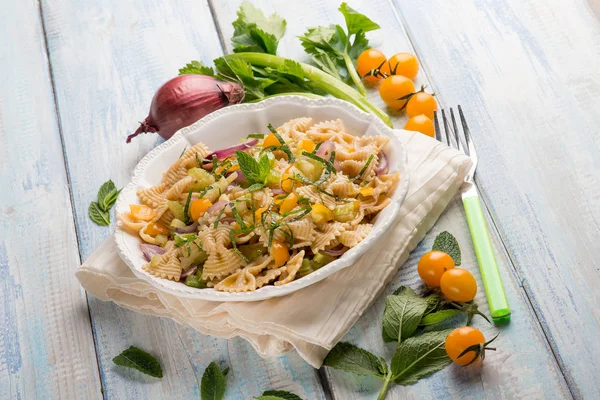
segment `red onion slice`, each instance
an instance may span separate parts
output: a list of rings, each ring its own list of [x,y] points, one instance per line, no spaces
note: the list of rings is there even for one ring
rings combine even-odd
[[[240,150],[245,150],[257,144],[259,139],[253,139],[246,142],[229,148],[218,150],[206,156],[205,159],[211,160],[213,155],[215,155],[219,161],[235,154],[235,151]],[[208,164],[211,165],[213,164]]]
[[[341,171],[341,163],[339,161],[335,160],[334,163],[334,167],[337,171]]]
[[[242,184],[248,183],[248,181],[244,174],[243,174],[241,170],[234,171],[238,174],[235,179],[234,182]]]
[[[180,279],[183,278],[185,278],[190,275],[195,273],[197,271],[198,267],[199,266],[191,266],[189,269],[181,274]]]
[[[340,256],[344,254],[348,249],[349,248],[343,248],[339,250],[332,250],[334,249],[326,250],[321,250],[321,253],[332,256]]]
[[[376,173],[378,175],[387,174],[387,173],[389,169],[389,163],[387,157],[383,151],[382,151],[378,154],[379,164]]]
[[[196,232],[199,224],[197,221],[191,225],[183,227],[179,227],[174,230],[178,233],[192,233]]]
[[[320,157],[328,160],[331,154],[335,149],[333,142],[330,140],[326,140],[326,141],[322,143],[318,150],[317,149],[316,155]]]
[[[272,194],[276,196],[279,195],[281,195],[287,193],[283,190],[278,188],[273,188],[275,189],[271,189]]]
[[[219,212],[225,207],[228,205],[228,202],[224,200],[219,200],[210,207],[208,208],[206,212],[210,214],[214,213],[215,212]]]
[[[165,250],[161,247],[156,245],[143,243],[144,244],[140,244],[140,247],[146,261],[151,261],[151,258],[156,255],[161,255],[165,253]]]

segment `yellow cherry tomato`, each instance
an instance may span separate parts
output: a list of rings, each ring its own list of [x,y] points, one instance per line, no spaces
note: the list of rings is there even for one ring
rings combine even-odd
[[[434,113],[437,109],[437,103],[432,94],[421,91],[413,95],[409,100],[406,107],[406,112],[408,117],[413,117],[421,114],[425,115],[432,120],[434,119]]]
[[[190,203],[189,213],[192,220],[196,221],[212,206],[212,202],[205,198],[200,198],[202,199],[195,200]]]
[[[381,51],[374,49],[367,49],[361,53],[357,60],[357,71],[360,77],[366,82],[375,83],[381,79],[383,75],[373,75],[367,76],[371,71],[379,69],[380,74],[389,75],[389,65],[386,61],[386,56]]]
[[[261,147],[266,148],[270,146],[280,146],[281,144],[277,138],[273,133],[270,133],[270,134],[266,136]]]
[[[281,176],[281,189],[288,193],[292,192],[293,188],[295,187],[302,186],[302,183],[291,179],[292,174],[291,172],[292,166],[290,165],[283,173]]]
[[[290,211],[298,205],[298,202],[299,196],[292,192],[282,201],[279,207],[280,214],[284,214]]]
[[[332,211],[324,205],[320,204],[314,204],[311,208],[311,216],[314,222],[318,224],[331,221],[334,219],[334,215]]]
[[[435,130],[434,125],[431,119],[430,119],[425,115],[421,114],[410,118],[405,124],[404,129],[419,132],[431,137],[435,137]]]
[[[392,75],[383,80],[379,88],[379,92],[382,99],[389,108],[400,109],[407,103],[407,99],[400,99],[414,92],[415,88],[413,81],[403,76],[397,75]]]
[[[445,347],[446,351],[451,360],[460,365],[465,365],[480,359],[483,353],[480,351],[470,351],[459,357],[466,349],[474,345],[481,345],[485,343],[485,338],[482,332],[475,328],[468,326],[464,326],[455,329],[446,336]]]
[[[271,248],[271,254],[276,266],[281,266],[285,264],[290,258],[288,245],[283,242],[277,240],[273,240]]]
[[[157,222],[151,222],[146,226],[145,233],[152,236],[160,234],[165,235],[169,234],[169,232],[170,232],[168,228],[162,224]]]
[[[151,221],[156,215],[156,210],[145,205],[131,204],[130,207],[130,214],[133,219],[143,221]]]
[[[453,268],[445,271],[440,280],[440,288],[445,297],[454,302],[468,302],[474,299],[477,292],[477,284],[473,275],[467,270],[459,268]]]
[[[404,76],[410,79],[413,79],[417,76],[419,68],[417,58],[413,54],[407,53],[397,53],[388,60],[390,72],[395,75],[399,75]]]
[[[440,280],[442,276],[446,271],[455,267],[454,261],[451,256],[444,252],[440,251],[431,251],[424,254],[420,259],[418,263],[418,273],[422,280],[428,285],[432,287],[436,287],[440,286]]]
[[[298,152],[306,151],[307,152],[312,153],[316,146],[316,145],[312,140],[308,139],[305,139],[301,140],[299,145],[298,148]]]

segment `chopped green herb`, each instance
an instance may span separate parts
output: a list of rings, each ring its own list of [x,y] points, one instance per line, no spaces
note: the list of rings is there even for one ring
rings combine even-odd
[[[367,161],[356,177],[352,178],[353,181],[356,180],[360,179],[362,176],[366,171],[372,161],[375,155],[371,154],[368,159]]]
[[[263,134],[250,134],[246,136],[248,137],[246,138],[251,138],[262,139],[266,136]]]
[[[189,212],[189,208],[192,196],[192,190],[190,190],[188,194],[184,208],[184,222],[185,222],[187,226],[190,222]]]
[[[180,247],[184,245],[187,245],[194,242],[197,238],[197,234],[194,233],[182,234],[175,233],[173,236],[174,240],[174,243],[176,247]]]

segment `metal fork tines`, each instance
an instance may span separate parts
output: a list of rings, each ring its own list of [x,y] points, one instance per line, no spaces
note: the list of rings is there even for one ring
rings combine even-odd
[[[472,182],[477,164],[477,155],[470,131],[460,105],[457,106],[462,127],[462,135],[460,135],[453,109],[449,109],[452,126],[450,127],[449,121],[443,108],[441,111],[443,124],[443,135],[439,125],[438,112],[434,110],[434,122],[436,138],[439,141],[444,142],[449,146],[457,149],[463,152],[471,158],[473,164],[466,180]]]

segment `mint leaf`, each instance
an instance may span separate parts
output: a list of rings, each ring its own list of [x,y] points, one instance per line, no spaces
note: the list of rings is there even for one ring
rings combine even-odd
[[[179,69],[179,75],[190,74],[197,74],[211,76],[215,76],[213,68],[207,66],[203,63],[197,60],[193,60],[182,68]]]
[[[339,342],[328,354],[323,363],[325,365],[337,369],[361,375],[372,375],[382,378],[387,370],[387,366],[384,361],[371,353],[352,344],[345,342]]]
[[[440,370],[451,363],[444,346],[446,337],[449,334],[450,330],[428,332],[418,336],[411,337],[403,341],[397,348],[391,362],[391,367],[392,377],[395,383],[402,385],[407,385],[412,384],[424,377]]]
[[[248,187],[248,191],[251,192],[256,191],[262,189],[265,185],[261,183],[255,183]]]
[[[261,180],[266,184],[266,180],[269,174],[271,168],[270,165],[270,161],[269,157],[265,154],[260,158],[259,164],[259,168]]]
[[[304,400],[299,396],[291,392],[280,390],[266,390],[261,396],[256,398],[258,400]]]
[[[425,299],[427,303],[427,307],[424,313],[426,315],[431,313],[437,310],[440,302],[441,298],[440,294],[436,293],[433,293],[426,297],[425,298]]]
[[[148,353],[134,346],[130,346],[130,347],[114,358],[113,357],[113,362],[117,365],[135,369],[145,374],[162,379],[163,374],[160,364],[156,358]]]
[[[108,212],[101,209],[97,202],[91,202],[88,210],[88,214],[91,220],[97,224],[101,226],[108,226],[110,223],[110,216]]]
[[[432,250],[436,250],[445,252],[450,255],[453,259],[456,266],[461,266],[461,253],[459,245],[456,239],[453,235],[446,231],[444,231],[435,238]]]
[[[262,177],[260,164],[250,155],[242,151],[237,150],[235,153],[237,161],[241,171],[251,184],[259,183],[264,184],[264,178]]]
[[[382,323],[382,334],[384,341],[389,342],[396,341],[401,342],[414,334],[424,314],[428,307],[428,300],[416,295],[411,288],[404,286],[396,291],[394,295],[387,296],[385,308]]]
[[[348,36],[355,34],[359,32],[366,32],[379,29],[380,27],[378,24],[369,19],[369,18],[353,9],[344,2],[340,5],[339,10],[343,15],[345,19],[346,24],[348,31]]]
[[[243,1],[237,12],[238,18],[233,22],[234,32],[232,39],[233,48],[234,52],[258,52],[272,54],[275,56],[279,41],[284,34],[286,29],[286,21],[276,13],[266,17],[262,11],[247,1]]]
[[[425,315],[421,320],[419,326],[427,326],[437,324],[443,321],[456,315],[461,313],[461,311],[457,309],[446,309],[438,311]]]
[[[109,211],[112,206],[116,201],[117,197],[121,190],[117,190],[112,180],[109,180],[103,183],[98,191],[97,198],[98,205],[102,211]]]
[[[201,382],[201,400],[219,400],[223,398],[226,387],[226,376],[215,362],[211,362],[205,370]]]

